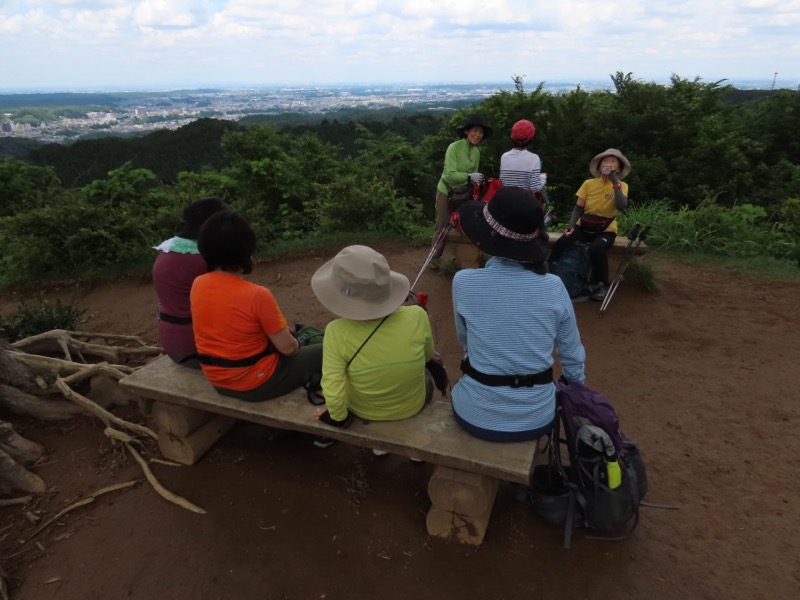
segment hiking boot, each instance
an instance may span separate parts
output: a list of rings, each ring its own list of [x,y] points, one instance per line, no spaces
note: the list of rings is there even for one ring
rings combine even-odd
[[[592,289],[590,297],[594,300],[600,301],[604,300],[606,296],[608,291],[605,283],[599,283]]]
[[[322,448],[327,448],[332,445],[337,441],[330,438],[319,436],[315,437],[313,443],[315,447]]]

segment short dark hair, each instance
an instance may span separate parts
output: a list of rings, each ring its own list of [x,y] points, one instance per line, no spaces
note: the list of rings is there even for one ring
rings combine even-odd
[[[541,262],[533,263],[523,263],[523,267],[532,272],[539,275],[545,275],[549,272],[546,260]]]
[[[178,234],[179,237],[193,240],[197,240],[200,229],[206,220],[215,213],[227,209],[222,199],[215,197],[204,197],[194,201],[184,210],[183,215],[184,222],[181,230]]]
[[[252,255],[256,246],[256,236],[246,219],[240,214],[227,211],[223,211],[215,214],[208,219],[201,228],[198,240],[198,249],[208,265],[209,271],[219,269],[230,272],[241,272],[245,274],[251,273],[253,269]]]

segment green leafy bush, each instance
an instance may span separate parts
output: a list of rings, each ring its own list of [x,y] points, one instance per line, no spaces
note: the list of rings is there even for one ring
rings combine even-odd
[[[685,206],[676,211],[670,209],[668,203],[661,201],[631,207],[622,213],[620,219],[620,232],[625,233],[636,223],[652,226],[646,243],[652,248],[742,258],[766,256],[781,260],[791,260],[796,258],[799,252],[797,231],[793,229],[791,220],[777,222],[769,219],[764,207],[744,204],[727,207],[721,206],[712,199],[705,199],[694,211]],[[786,214],[793,213],[794,203],[787,201]]]
[[[69,304],[65,304],[58,300],[54,303],[49,303],[41,299],[38,304],[21,304],[17,311],[4,318],[0,317],[0,337],[12,343],[21,339],[56,329],[74,330],[81,321],[86,311]]]

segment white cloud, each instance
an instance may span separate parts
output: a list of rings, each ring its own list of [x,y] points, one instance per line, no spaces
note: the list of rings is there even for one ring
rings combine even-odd
[[[799,77],[800,0],[675,0],[669,4],[652,0],[559,0],[526,0],[338,0],[0,0],[0,56],[9,57],[0,86],[55,85],[67,80],[99,85],[120,81],[189,80],[205,85],[224,82],[256,83],[413,80],[420,81],[507,81],[512,74],[525,74],[528,81],[586,78],[604,79],[618,69],[642,78],[666,78],[673,73],[710,79],[748,77],[779,71]]]

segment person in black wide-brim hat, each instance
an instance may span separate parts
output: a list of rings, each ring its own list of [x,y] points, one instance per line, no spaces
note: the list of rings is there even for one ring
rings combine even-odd
[[[569,382],[583,383],[585,357],[572,304],[561,280],[546,270],[547,245],[539,233],[544,219],[542,209],[524,189],[503,186],[487,204],[477,201],[465,203],[458,211],[463,233],[482,251],[492,256],[483,269],[462,269],[453,278],[453,301],[457,338],[467,354],[461,366],[463,375],[452,389],[452,405],[455,418],[463,429],[473,436],[496,442],[531,441],[550,431],[556,414],[555,391],[552,372],[554,347],[559,358],[564,376]]]
[[[437,185],[436,200],[436,228],[437,232],[447,225],[453,206],[454,198],[466,195],[472,183],[479,182],[483,179],[483,175],[479,172],[480,160],[480,151],[477,147],[483,139],[488,139],[492,134],[492,129],[482,116],[474,115],[469,117],[465,124],[456,130],[460,139],[450,144],[446,151],[442,174]]]

